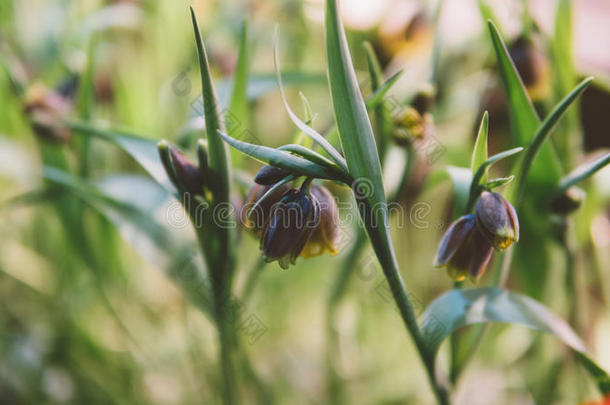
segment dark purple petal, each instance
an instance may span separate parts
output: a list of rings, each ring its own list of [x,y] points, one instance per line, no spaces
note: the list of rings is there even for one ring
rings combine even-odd
[[[473,214],[463,216],[454,222],[445,233],[440,243],[435,257],[434,264],[437,267],[445,266],[454,256],[460,247],[463,245],[474,228],[475,224],[475,218]]]

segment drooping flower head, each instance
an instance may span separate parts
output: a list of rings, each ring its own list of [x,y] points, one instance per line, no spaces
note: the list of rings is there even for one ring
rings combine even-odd
[[[475,283],[484,272],[490,261],[494,250],[504,250],[519,239],[519,225],[517,215],[512,205],[497,193],[483,191],[475,207],[475,213],[463,216],[456,220],[443,235],[434,262],[436,267],[446,268],[451,278],[457,281],[463,281],[468,275]]]
[[[318,256],[327,253],[333,255],[338,253],[337,241],[338,235],[338,227],[339,219],[337,206],[335,200],[328,190],[324,187],[316,185],[312,185],[310,191],[313,197],[318,200],[320,208],[320,217],[319,222],[312,235],[300,255],[306,258]]]
[[[477,226],[479,230],[496,250],[503,250],[509,247],[513,243],[518,241],[519,237],[519,224],[516,212],[512,205],[498,193],[483,191],[476,205],[476,218]]]
[[[493,252],[493,248],[477,229],[475,215],[470,214],[462,217],[455,221],[449,228],[444,235],[441,241],[433,264],[437,267],[446,268],[450,277],[457,281],[462,281],[468,276],[475,280],[479,278],[485,270],[491,258]]]
[[[292,189],[285,193],[279,202],[273,206],[269,220],[264,228],[260,242],[264,257],[267,262],[278,261],[279,265],[285,269],[295,262],[318,225],[320,218],[320,208],[318,200],[306,190],[300,189]]]

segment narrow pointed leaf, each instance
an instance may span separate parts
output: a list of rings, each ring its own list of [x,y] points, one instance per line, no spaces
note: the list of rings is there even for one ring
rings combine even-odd
[[[372,95],[368,98],[366,100],[365,104],[368,109],[371,109],[376,107],[383,101],[385,96],[402,75],[404,71],[400,70],[389,78],[387,81],[382,81],[380,85],[376,87]]]
[[[336,0],[326,0],[326,45],[329,80],[333,106],[339,134],[349,170],[354,179],[362,179],[370,183],[372,193],[368,199],[373,205],[385,202],[385,195],[383,186],[380,162],[373,132],[364,101],[360,91],[350,55],[344,30],[340,20]],[[386,210],[379,208],[377,215],[381,216],[379,223],[385,223]]]
[[[238,150],[264,163],[281,168],[285,169],[296,175],[336,180],[350,183],[341,172],[336,172],[318,164],[294,155],[288,152],[260,145],[256,145],[237,140],[224,133],[219,132],[220,136],[229,144]]]
[[[224,124],[220,116],[220,112],[209,66],[208,59],[196,18],[192,6],[190,9],[197,48],[198,57],[201,76],[202,94],[204,106],[204,115],[206,126],[206,134],[208,142],[209,160],[209,167],[216,172],[218,179],[217,184],[220,186],[216,193],[216,201],[221,204],[230,202],[230,174],[228,154],[224,143],[218,134],[218,131],[225,131]]]
[[[276,41],[274,54],[275,60],[275,66],[280,93],[286,110],[294,124],[302,131],[309,136],[326,151],[330,157],[334,161],[343,169],[347,171],[347,167],[345,161],[341,155],[323,136],[307,125],[293,112],[288,103],[287,100],[281,79],[279,59],[279,54],[278,35],[276,31]]]
[[[482,118],[479,129],[475,144],[471,161],[471,168],[473,175],[474,175],[480,166],[488,159],[487,144],[488,132],[488,128],[489,120],[487,111],[485,111]],[[487,177],[483,174],[482,180],[484,181]]]
[[[525,149],[521,147],[517,147],[494,155],[481,164],[475,173],[473,177],[472,182],[470,188],[470,194],[468,206],[468,211],[472,208],[475,201],[478,195],[481,190],[480,184],[486,173],[489,167],[501,160],[522,152]]]
[[[379,102],[373,103],[377,94],[380,94],[383,86],[384,76],[381,65],[376,55],[372,44],[368,41],[363,44],[367,59],[367,63],[371,84],[371,88],[374,93],[365,103],[368,109],[374,109],[375,121],[375,133],[377,141],[380,163],[384,167],[385,156],[388,142],[390,138],[391,124],[391,120],[390,113],[382,101],[385,96],[386,92],[379,98]],[[400,76],[396,75],[385,83],[390,83],[390,80],[395,79],[391,84],[395,83]],[[389,91],[390,86],[387,86]]]
[[[338,172],[342,172],[341,168],[335,163],[323,156],[310,149],[298,144],[288,144],[276,148],[279,150],[290,152],[294,154],[298,155],[312,162],[336,171]],[[343,174],[347,176],[347,172]]]
[[[107,129],[99,128],[87,123],[79,122],[65,122],[67,126],[78,133],[88,136],[93,136],[111,142],[127,153],[147,171],[156,181],[170,192],[175,194],[175,189],[164,168],[159,156],[156,143],[149,139],[119,131]]]
[[[587,164],[584,164],[575,169],[575,170],[562,179],[559,185],[559,192],[565,192],[569,188],[577,183],[586,179],[594,174],[610,163],[610,153],[608,153],[596,160]]]
[[[488,25],[497,59],[500,74],[508,100],[511,125],[514,141],[517,146],[526,146],[530,144],[540,124],[540,120],[534,108],[521,79],[503,41],[500,36],[496,27],[490,20]],[[535,184],[552,184],[559,180],[561,173],[561,167],[551,143],[545,143],[541,147],[538,157],[532,166],[529,181]]]
[[[584,80],[561,101],[540,125],[527,149],[524,157],[519,167],[519,172],[518,179],[516,183],[517,188],[515,201],[519,202],[523,195],[528,174],[533,168],[535,161],[543,157],[537,155],[542,152],[542,148],[546,143],[545,143],[553,128],[568,108],[577,98],[592,82],[593,78],[590,77]]]
[[[486,182],[484,185],[484,188],[491,189],[493,189],[504,185],[509,183],[514,180],[515,176],[511,174],[511,176],[499,178],[496,178]]]

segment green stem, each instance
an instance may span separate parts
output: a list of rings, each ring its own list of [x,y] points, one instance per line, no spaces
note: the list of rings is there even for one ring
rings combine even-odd
[[[361,227],[357,227],[355,233],[355,240],[342,263],[329,295],[327,306],[327,313],[326,317],[327,321],[327,363],[328,393],[332,403],[337,404],[345,402],[341,394],[340,381],[335,369],[332,353],[336,353],[338,345],[336,331],[334,328],[337,309],[344,295],[351,276],[363,249],[366,245],[367,237],[365,230]],[[407,150],[407,161],[403,169],[400,185],[393,195],[390,199],[391,203],[398,202],[400,197],[408,187],[409,183],[409,178],[415,166],[417,155],[415,148],[409,147]],[[380,155],[380,159],[383,164],[384,156]]]
[[[375,224],[374,208],[365,199],[359,201],[359,208],[375,253],[385,276],[404,323],[414,342],[420,357],[426,369],[428,378],[439,404],[446,405],[450,403],[449,396],[447,390],[439,385],[435,376],[435,355],[429,349],[422,335],[410,300],[399,270],[389,230],[384,224]]]
[[[208,214],[206,218],[208,222],[195,227],[197,237],[199,242],[200,248],[210,274],[213,303],[213,314],[218,333],[219,347],[219,365],[222,376],[220,384],[223,405],[233,405],[239,403],[236,399],[239,391],[234,369],[233,353],[237,340],[233,326],[227,312],[231,305],[231,287],[234,261],[225,259],[226,247],[222,248],[223,235],[214,232],[217,228],[212,228],[213,222]],[[197,210],[196,206],[191,206],[190,213],[194,224],[197,224],[196,220]]]

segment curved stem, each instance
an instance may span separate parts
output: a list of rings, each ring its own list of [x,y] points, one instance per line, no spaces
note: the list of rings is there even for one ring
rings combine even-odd
[[[425,366],[429,381],[439,403],[445,405],[450,403],[447,390],[439,385],[435,375],[435,354],[429,350],[418,326],[416,316],[400,273],[395,254],[388,224],[377,224],[374,209],[366,199],[360,199],[358,203],[361,216],[363,220],[374,251],[383,271],[404,323],[414,342],[421,359]]]

